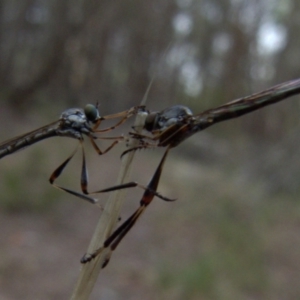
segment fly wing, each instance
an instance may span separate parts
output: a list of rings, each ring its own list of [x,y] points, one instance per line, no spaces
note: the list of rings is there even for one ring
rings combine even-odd
[[[205,111],[199,114],[195,115],[195,120],[194,124],[198,127],[198,130],[201,130],[214,124],[219,122],[238,117],[256,110],[268,105],[270,105],[285,99],[292,96],[300,93],[300,79],[296,79],[280,84],[258,93],[229,102],[226,104],[216,108]]]
[[[50,134],[55,135],[54,130],[57,129],[60,122],[60,120],[58,120],[54,122],[27,133],[18,136],[0,143],[0,158],[1,158],[16,151],[34,143],[37,142],[42,139],[47,137],[49,137],[45,135],[49,132],[49,136],[52,135]]]

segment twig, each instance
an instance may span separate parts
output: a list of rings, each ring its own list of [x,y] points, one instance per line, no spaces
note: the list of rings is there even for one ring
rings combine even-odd
[[[102,246],[107,237],[111,234],[118,220],[123,200],[125,196],[125,190],[119,190],[112,193],[107,202],[97,225],[88,249],[88,253],[91,253]],[[82,266],[75,288],[72,295],[71,300],[84,300],[88,299],[91,293],[101,269],[102,265],[106,258],[107,252],[104,251],[90,262],[83,265]],[[122,157],[121,166],[116,185],[118,185],[129,181],[131,166],[135,152],[133,151]],[[142,112],[137,115],[134,125],[137,131],[141,131],[145,122],[146,114]],[[132,139],[129,144],[130,148],[137,145],[138,141]],[[147,91],[142,101],[141,105],[144,105],[147,97]]]

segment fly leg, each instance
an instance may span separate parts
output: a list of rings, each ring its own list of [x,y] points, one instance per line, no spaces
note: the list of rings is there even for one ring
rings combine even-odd
[[[78,150],[78,145],[76,148],[73,152],[62,164],[57,167],[51,175],[49,179],[50,182],[54,187],[87,201],[93,204],[96,204],[101,207],[102,208],[100,205],[98,205],[98,200],[87,195],[89,194],[87,190],[88,184],[88,173],[86,163],[84,148],[82,144],[82,140],[81,139],[79,145],[81,146],[82,150],[82,158],[81,177],[80,181],[82,193],[77,192],[73,190],[63,187],[59,185],[55,184],[55,180],[60,176],[65,168]]]
[[[101,132],[101,133],[113,130],[114,129],[126,122],[129,117],[136,115],[139,111],[140,109],[144,109],[144,107],[138,106],[134,107],[133,107],[128,110],[114,114],[101,117],[96,121],[94,126],[93,127],[93,132]],[[116,118],[121,118],[121,120],[114,125],[110,127],[103,129],[98,129],[98,128],[103,120],[114,119]]]
[[[81,260],[81,263],[86,263],[90,261],[99,255],[104,249],[109,249],[109,253],[103,262],[102,267],[103,268],[108,264],[111,255],[113,251],[114,251],[125,236],[134,225],[138,219],[142,214],[145,210],[147,206],[151,203],[153,199],[157,194],[156,190],[158,186],[164,163],[166,159],[169,149],[168,147],[158,166],[154,174],[146,188],[141,200],[139,208],[123,223],[106,239],[102,247],[101,247],[90,254],[85,254]]]

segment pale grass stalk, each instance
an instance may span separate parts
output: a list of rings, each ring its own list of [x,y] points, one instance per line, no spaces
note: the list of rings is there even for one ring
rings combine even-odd
[[[101,215],[89,246],[87,252],[92,253],[97,249],[102,246],[104,242],[110,235],[113,231],[118,221],[123,200],[125,196],[125,189],[112,192]],[[102,265],[106,258],[108,251],[102,251],[97,257],[90,262],[82,265],[79,276],[70,300],[88,300],[92,291],[101,269]],[[120,170],[116,184],[116,186],[129,181],[131,166],[134,155],[134,151],[127,153],[122,159]],[[146,113],[141,112],[137,114],[134,125],[137,131],[141,132],[145,121]],[[141,103],[141,105],[145,105],[146,100],[152,81],[151,82]],[[132,139],[129,143],[129,147],[133,147],[137,145],[138,141]]]

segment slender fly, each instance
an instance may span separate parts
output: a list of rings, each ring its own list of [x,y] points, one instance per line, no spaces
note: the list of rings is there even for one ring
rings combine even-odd
[[[73,138],[79,140],[79,144],[82,149],[81,187],[82,193],[77,192],[57,185],[53,182],[59,177],[66,166],[73,157],[77,151],[78,147],[75,150],[50,176],[49,180],[52,185],[57,188],[95,204],[97,200],[88,196],[88,180],[87,169],[85,159],[85,154],[83,144],[84,136],[87,136],[90,140],[93,147],[99,155],[105,154],[115,146],[119,142],[125,138],[123,136],[115,137],[101,137],[96,134],[107,132],[112,130],[124,123],[128,118],[137,113],[139,108],[135,107],[123,112],[118,113],[101,117],[98,110],[98,107],[88,103],[84,109],[76,108],[69,109],[63,112],[58,120],[45,126],[3,142],[0,145],[0,159],[7,155],[12,154],[19,150],[45,139],[56,136]],[[95,141],[97,139],[106,139],[113,140],[109,147],[102,151],[97,145]],[[119,118],[121,119],[113,126],[102,129],[98,129],[103,120]]]
[[[280,84],[258,93],[229,102],[221,106],[193,115],[192,111],[187,107],[182,105],[176,105],[165,109],[159,112],[148,112],[144,127],[145,134],[129,133],[132,137],[139,140],[139,145],[124,152],[123,155],[131,151],[156,147],[166,147],[166,150],[157,168],[148,185],[145,187],[135,182],[120,185],[105,189],[97,192],[108,192],[124,188],[137,187],[142,187],[145,191],[140,201],[140,205],[136,211],[107,238],[102,247],[98,249],[93,253],[87,254],[81,259],[81,263],[86,263],[94,258],[105,249],[109,249],[107,257],[102,266],[105,267],[108,263],[112,253],[145,210],[152,201],[155,195],[166,201],[174,201],[158,194],[157,189],[165,160],[170,150],[175,147],[194,134],[203,130],[217,123],[239,117],[243,115],[259,109],[265,106],[273,104],[300,93],[300,79],[296,79]]]

